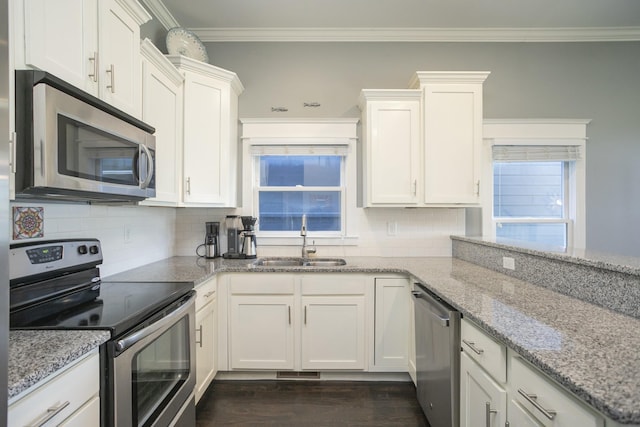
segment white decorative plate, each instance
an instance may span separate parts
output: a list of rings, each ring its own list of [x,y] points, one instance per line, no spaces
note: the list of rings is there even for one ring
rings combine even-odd
[[[176,27],[169,30],[166,37],[166,42],[167,50],[170,55],[181,55],[204,62],[208,62],[209,59],[205,47],[199,38],[194,33],[184,28]]]

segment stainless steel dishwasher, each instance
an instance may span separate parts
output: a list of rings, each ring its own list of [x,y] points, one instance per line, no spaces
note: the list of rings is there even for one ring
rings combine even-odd
[[[416,283],[413,293],[415,304],[417,391],[418,400],[429,422],[432,427],[459,427],[459,379],[460,357],[460,313],[422,286]]]

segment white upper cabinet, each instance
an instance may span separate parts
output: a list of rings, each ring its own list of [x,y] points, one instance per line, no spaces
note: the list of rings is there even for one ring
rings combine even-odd
[[[16,0],[14,11],[14,63],[16,69],[38,69],[46,71],[136,117],[140,118],[140,25],[152,18],[136,0]]]
[[[365,170],[363,175],[365,192],[365,206],[415,206],[419,203],[418,190],[422,175],[420,170],[421,136],[421,121],[420,106],[422,90],[362,90],[360,98],[360,107],[363,113],[363,134],[364,138],[363,151]]]
[[[238,119],[238,97],[244,89],[240,81],[235,73],[198,61],[182,56],[168,56],[169,60],[183,73],[185,80],[184,86],[183,139],[183,179],[182,206],[237,207],[237,193]]]
[[[366,89],[361,92],[360,106],[363,113],[364,207],[387,206],[409,207],[432,206],[462,206],[479,204],[480,173],[482,140],[482,85],[489,72],[418,72],[411,81],[409,90],[378,90]]]
[[[182,140],[183,76],[147,38],[141,45],[142,59],[142,120],[155,128],[155,162],[157,173],[155,178],[156,192],[156,197],[141,202],[141,204],[159,206],[177,206],[180,200]]]
[[[472,205],[480,203],[479,197],[482,138],[482,85],[490,72],[417,72],[409,85],[413,88],[418,88],[423,91],[424,183],[423,201],[425,205]]]

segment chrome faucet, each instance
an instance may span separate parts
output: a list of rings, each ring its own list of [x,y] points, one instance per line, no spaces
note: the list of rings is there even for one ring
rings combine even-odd
[[[308,247],[306,242],[307,230],[307,219],[306,214],[302,214],[300,234],[303,238],[301,254],[303,258],[307,258],[309,254],[316,254],[316,246]]]

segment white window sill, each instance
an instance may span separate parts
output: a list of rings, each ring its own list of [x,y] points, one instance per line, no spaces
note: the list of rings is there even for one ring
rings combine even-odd
[[[334,236],[319,236],[307,235],[307,245],[324,246],[358,246],[358,236],[348,236],[344,237]],[[258,232],[257,237],[258,246],[302,246],[302,236],[276,236],[260,235]]]

